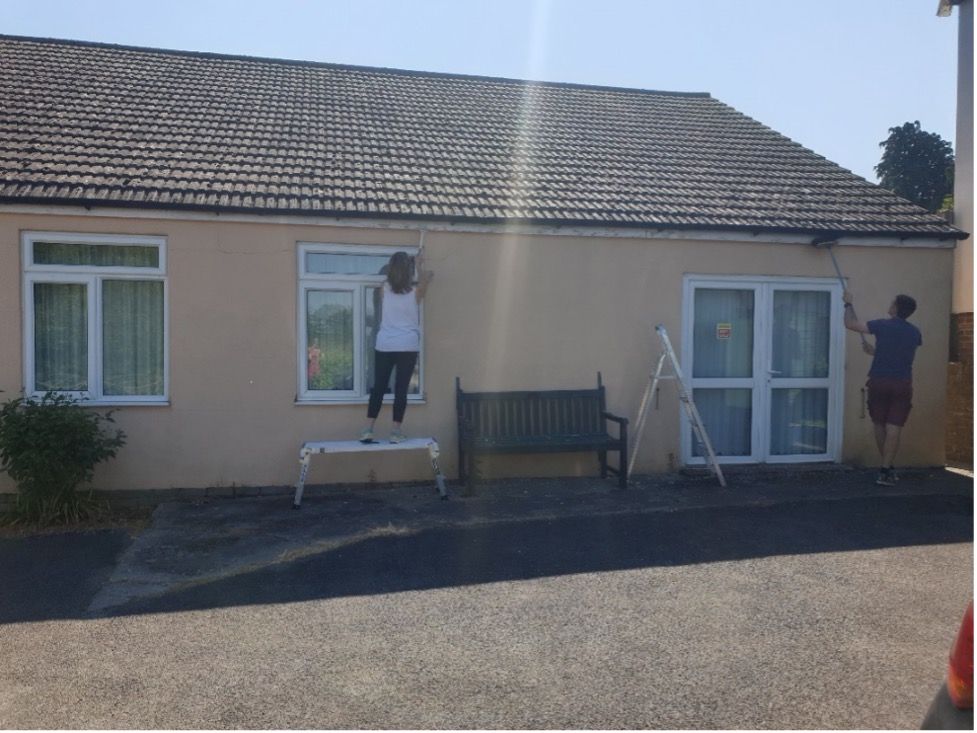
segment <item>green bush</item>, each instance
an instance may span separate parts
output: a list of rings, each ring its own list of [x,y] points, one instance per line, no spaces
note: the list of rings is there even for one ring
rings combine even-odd
[[[125,434],[120,430],[111,431],[105,424],[114,422],[111,412],[101,415],[68,396],[49,392],[41,398],[21,397],[7,401],[0,408],[0,469],[5,470],[16,483],[18,492],[10,517],[11,521],[35,524],[68,523],[96,516],[105,505],[95,500],[91,488],[85,493],[77,492],[78,487],[92,480],[95,465],[115,456],[119,448],[125,444]]]

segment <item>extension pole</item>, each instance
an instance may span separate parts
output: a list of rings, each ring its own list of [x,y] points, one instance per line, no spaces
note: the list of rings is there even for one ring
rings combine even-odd
[[[831,243],[826,243],[826,247],[828,251],[839,281],[844,291],[847,291],[847,286],[845,282],[845,279],[841,271],[833,251],[833,247]],[[867,341],[864,333],[860,332],[859,333],[863,346],[867,346]],[[854,307],[852,307],[852,314],[857,320],[857,315],[855,312]]]

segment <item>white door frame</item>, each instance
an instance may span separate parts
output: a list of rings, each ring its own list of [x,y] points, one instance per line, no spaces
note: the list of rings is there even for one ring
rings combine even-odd
[[[753,289],[755,294],[754,323],[753,377],[740,379],[731,378],[714,386],[727,388],[746,387],[752,388],[751,456],[718,457],[719,462],[729,464],[764,463],[839,462],[843,438],[844,382],[844,359],[845,337],[843,325],[843,307],[840,284],[833,278],[762,276],[727,276],[686,274],[683,280],[682,327],[681,357],[686,386],[691,395],[694,386],[693,343],[693,321],[694,292],[696,288]],[[772,340],[772,317],[773,293],[775,289],[792,290],[818,290],[831,293],[828,385],[827,450],[824,454],[769,455]],[[685,412],[680,411],[680,449],[683,462],[687,465],[705,465],[705,458],[692,456],[691,427]],[[785,388],[806,386],[803,379],[787,379],[776,386]]]

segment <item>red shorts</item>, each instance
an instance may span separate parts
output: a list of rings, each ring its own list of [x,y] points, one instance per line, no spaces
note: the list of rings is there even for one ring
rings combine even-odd
[[[873,423],[881,425],[888,424],[903,427],[911,411],[913,390],[911,380],[882,377],[870,377],[867,383],[868,391],[868,410]]]

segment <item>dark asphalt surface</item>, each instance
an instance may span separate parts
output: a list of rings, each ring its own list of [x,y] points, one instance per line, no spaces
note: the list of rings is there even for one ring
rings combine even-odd
[[[769,506],[692,509],[680,511],[506,522],[474,527],[425,529],[417,533],[372,538],[301,559],[112,609],[113,614],[170,612],[231,606],[293,602],[349,596],[369,595],[649,567],[698,564],[782,555],[857,551],[900,546],[971,542],[973,534],[973,499],[955,494],[851,499],[843,502],[806,502]]]
[[[120,555],[131,544],[132,539],[125,530],[100,530],[85,532],[71,532],[12,538],[0,538],[0,577],[2,584],[0,595],[0,623],[85,616],[91,600],[110,576]]]

